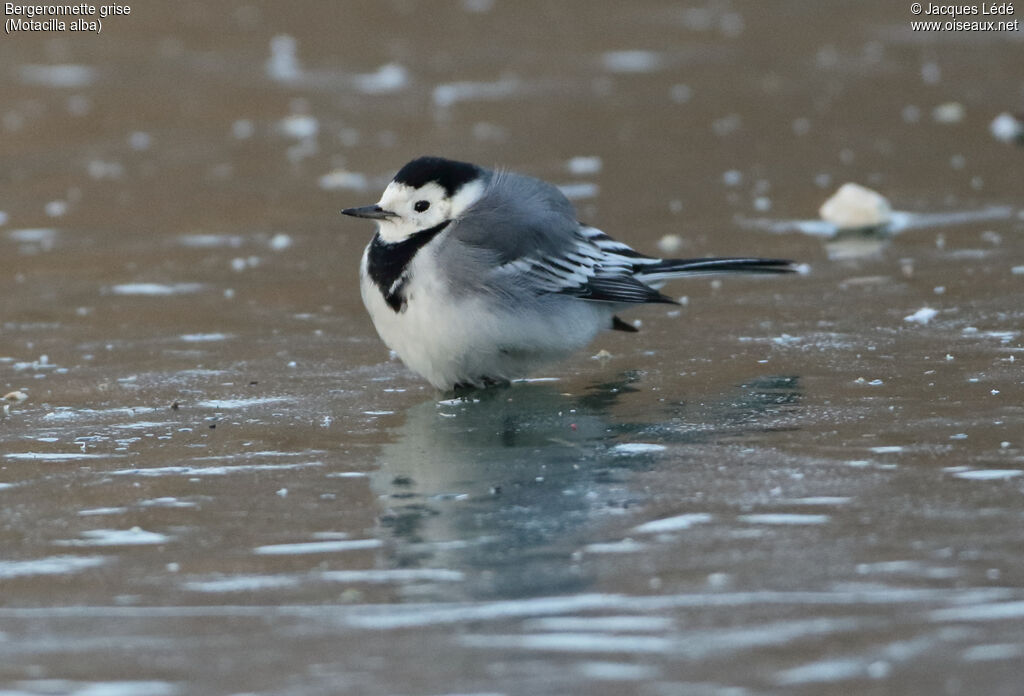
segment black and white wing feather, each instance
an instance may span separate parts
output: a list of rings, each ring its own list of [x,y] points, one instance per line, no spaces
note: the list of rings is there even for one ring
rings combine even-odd
[[[632,304],[641,303],[672,303],[672,300],[644,282],[637,275],[638,269],[658,261],[640,255],[629,247],[614,240],[595,228],[581,226],[577,224],[576,231],[560,254],[554,255],[530,254],[514,260],[498,272],[521,274],[527,286],[539,293],[555,293],[568,295],[591,301]]]
[[[467,248],[487,256],[492,276],[502,284],[512,282],[521,289],[538,294],[563,294],[590,301],[618,304],[673,303],[672,299],[657,290],[665,281],[681,276],[727,272],[787,272],[793,269],[787,261],[751,258],[663,259],[647,257],[597,229],[578,222],[571,204],[558,189],[542,181],[505,172],[496,172],[487,192],[474,208],[473,224],[456,223],[451,230],[452,236]]]

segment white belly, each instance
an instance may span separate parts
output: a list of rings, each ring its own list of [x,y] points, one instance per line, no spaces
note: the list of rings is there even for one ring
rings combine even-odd
[[[493,298],[453,297],[442,279],[422,267],[424,254],[418,255],[411,264],[411,280],[405,292],[407,301],[403,309],[397,312],[385,302],[383,295],[367,274],[365,253],[361,269],[361,290],[364,303],[382,340],[412,370],[418,373],[439,389],[450,389],[458,384],[482,385],[487,380],[509,380],[525,376],[539,366],[559,359],[590,342],[598,330],[609,325],[611,311],[602,305],[569,298],[557,299],[557,305],[542,307],[535,304],[516,308]]]

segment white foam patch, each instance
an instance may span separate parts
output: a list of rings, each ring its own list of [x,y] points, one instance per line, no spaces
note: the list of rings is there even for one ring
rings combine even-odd
[[[45,558],[17,561],[0,561],[0,579],[4,579],[42,575],[63,575],[76,573],[91,568],[97,567],[105,563],[106,559],[101,556],[53,556]]]
[[[680,515],[651,521],[642,524],[634,528],[633,531],[639,533],[665,533],[686,530],[697,524],[704,524],[712,521],[713,515],[706,513],[688,513]]]
[[[253,549],[253,553],[260,555],[295,555],[344,552],[358,550],[374,549],[383,546],[383,542],[378,539],[358,539],[356,540],[346,540],[305,542],[259,546]]]

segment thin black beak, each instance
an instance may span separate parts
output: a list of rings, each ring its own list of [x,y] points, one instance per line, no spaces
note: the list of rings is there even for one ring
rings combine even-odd
[[[383,220],[395,216],[395,213],[383,209],[378,205],[367,206],[345,209],[340,212],[345,215],[362,218]]]

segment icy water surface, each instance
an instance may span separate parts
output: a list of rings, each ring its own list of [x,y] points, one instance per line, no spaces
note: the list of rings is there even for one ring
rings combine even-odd
[[[909,3],[451,2],[148,3],[106,20],[99,36],[60,31],[5,34],[0,53],[0,394],[16,391],[0,424],[0,692],[19,695],[338,694],[727,694],[1020,694],[1024,676],[1024,211],[1021,194],[1024,149],[989,133],[995,117],[1024,108],[1021,32],[911,32]],[[640,334],[606,334],[582,353],[527,382],[462,398],[436,393],[388,357],[358,301],[357,261],[372,229],[337,212],[370,202],[406,159],[429,153],[506,166],[561,184],[585,220],[651,253],[783,256],[807,265],[806,275],[692,280],[666,288],[682,304],[633,310]],[[897,211],[886,230],[839,232],[817,220],[819,205],[847,180],[879,190]]]

